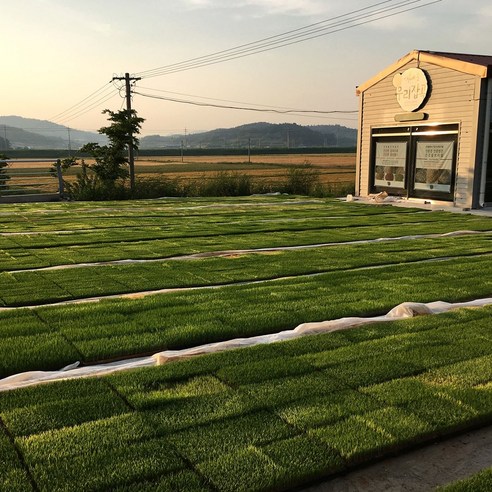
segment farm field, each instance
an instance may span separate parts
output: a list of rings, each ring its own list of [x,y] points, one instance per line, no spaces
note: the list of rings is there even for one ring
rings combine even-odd
[[[163,178],[181,183],[205,182],[216,178],[218,174],[224,173],[246,175],[250,177],[254,183],[275,187],[284,182],[288,171],[295,167],[311,166],[313,170],[319,174],[319,184],[334,190],[352,188],[355,177],[355,153],[346,154],[271,154],[251,155],[250,159],[245,155],[205,156],[197,156],[185,155],[181,161],[181,157],[163,156],[139,156],[135,162],[135,170],[137,178]],[[53,162],[21,162],[10,165],[7,174],[13,174],[8,184],[12,190],[18,190],[55,193],[58,189],[58,182],[56,176],[50,176],[48,171]],[[80,172],[80,165],[66,172],[65,178],[66,182],[74,182],[76,174]],[[85,161],[88,165],[94,162],[88,157]],[[15,194],[7,189],[5,195]]]
[[[180,158],[160,157],[152,157],[140,156],[136,162],[137,172],[141,175],[152,175],[157,172],[172,178],[178,178],[184,180],[202,179],[213,176],[218,172],[235,172],[246,173],[254,178],[273,182],[281,180],[285,176],[285,172],[293,167],[303,166],[308,164],[320,173],[320,182],[324,185],[338,183],[353,183],[355,178],[355,153],[346,154],[270,154],[245,156],[238,155],[216,156],[184,156],[182,162]]]
[[[171,199],[118,202],[1,205],[0,217],[0,379],[23,371],[59,369],[76,361],[91,364],[291,329],[304,322],[384,314],[401,302],[464,301],[492,296],[492,219],[481,216],[289,196],[258,196],[229,199]],[[224,352],[98,378],[72,380],[0,392],[0,490],[288,490],[442,436],[492,422],[492,306],[426,316]]]

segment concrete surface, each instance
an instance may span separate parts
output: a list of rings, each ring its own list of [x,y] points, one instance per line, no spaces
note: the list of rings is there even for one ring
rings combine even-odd
[[[492,426],[469,432],[453,438],[421,448],[399,456],[388,459],[314,486],[302,489],[302,492],[377,492],[381,491],[408,492],[425,492],[434,490],[438,487],[467,477],[492,466]]]

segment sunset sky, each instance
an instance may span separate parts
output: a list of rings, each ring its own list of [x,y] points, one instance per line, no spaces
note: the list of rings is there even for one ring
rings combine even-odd
[[[124,101],[110,80],[127,72],[135,74],[202,57],[267,38],[265,48],[271,48],[272,37],[317,23],[312,29],[324,28],[330,23],[321,23],[331,18],[332,31],[316,31],[320,37],[218,63],[162,74],[158,71],[138,81],[135,89],[138,93],[209,104],[245,107],[329,111],[353,111],[359,108],[354,88],[413,49],[472,53],[492,55],[492,6],[489,0],[444,0],[428,5],[433,0],[409,1],[348,0],[341,2],[321,0],[146,0],[139,2],[124,0],[18,0],[2,2],[2,98],[0,115],[15,115],[52,121],[73,128],[95,131],[107,123],[101,109],[120,110]],[[135,93],[132,105],[146,121],[141,134],[190,133],[260,121],[276,123],[293,122],[304,125],[337,123],[356,128],[357,114],[283,114],[207,107],[144,97]],[[373,22],[375,16],[389,16]],[[424,6],[404,13],[397,12]]]

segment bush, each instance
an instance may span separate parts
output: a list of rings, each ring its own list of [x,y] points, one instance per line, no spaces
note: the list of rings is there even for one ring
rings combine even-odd
[[[198,186],[198,190],[199,196],[247,196],[252,194],[253,190],[251,178],[249,175],[232,172],[221,171],[214,175],[212,179],[204,181]]]
[[[320,172],[309,163],[305,163],[302,167],[294,167],[288,170],[286,178],[286,182],[284,185],[284,191],[285,193],[301,195],[310,195],[315,189],[320,190]]]
[[[169,179],[162,177],[148,177],[144,178],[138,178],[135,183],[135,189],[134,198],[141,199],[146,199],[164,197],[176,197],[183,196],[183,187],[180,186],[178,179],[169,180]]]
[[[65,187],[68,195],[72,200],[87,201],[118,200],[130,198],[129,190],[125,187],[124,180],[114,181],[102,180],[95,174],[88,172],[89,167],[82,160],[81,167],[81,173],[77,174],[76,181],[72,183],[64,181]]]

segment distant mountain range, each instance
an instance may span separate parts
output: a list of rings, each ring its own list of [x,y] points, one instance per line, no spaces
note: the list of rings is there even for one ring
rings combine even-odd
[[[21,117],[12,115],[13,116],[0,116],[0,150],[5,150],[5,139],[7,140],[11,149],[21,148],[44,149],[77,149],[88,142],[93,142],[104,143],[107,139],[98,133],[82,131],[74,129],[48,121]]]
[[[218,129],[201,133],[184,135],[182,134],[167,136],[154,135],[140,138],[140,149],[178,148],[182,146],[188,148],[245,148],[249,146],[253,148],[291,148],[314,147],[351,147],[356,145],[357,130],[338,125],[303,126],[295,124],[273,124],[260,122],[227,129]]]
[[[261,122],[225,129],[220,129],[194,134],[180,134],[168,136],[155,135],[140,138],[140,149],[189,148],[248,148],[292,148],[315,147],[356,147],[357,130],[338,125],[303,126],[295,124],[273,124]],[[106,137],[98,133],[76,130],[44,120],[33,119],[16,116],[0,116],[0,151],[11,149],[77,149],[89,142],[106,143]]]

